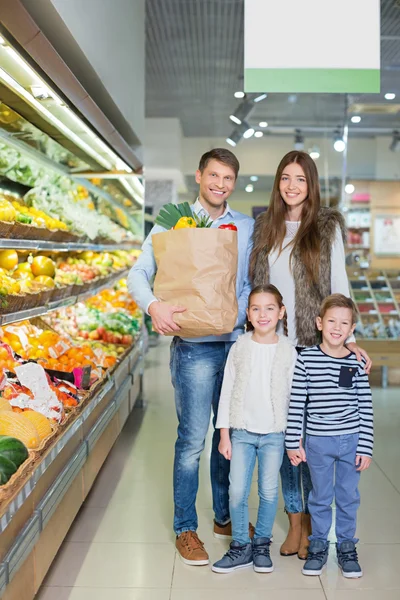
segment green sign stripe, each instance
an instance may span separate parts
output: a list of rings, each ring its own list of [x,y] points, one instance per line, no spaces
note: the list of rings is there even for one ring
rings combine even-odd
[[[305,93],[380,93],[380,69],[253,69],[247,68],[245,71],[244,92]]]

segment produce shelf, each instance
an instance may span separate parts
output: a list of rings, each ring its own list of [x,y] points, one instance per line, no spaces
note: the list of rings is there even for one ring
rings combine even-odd
[[[142,244],[130,242],[126,242],[118,244],[106,244],[84,243],[76,243],[68,242],[66,243],[36,240],[32,240],[10,239],[0,238],[0,249],[9,249],[22,250],[24,249],[42,251],[93,251],[97,252],[140,249]]]
[[[35,587],[39,587],[47,568],[40,564],[42,557],[40,552],[41,536],[49,533],[50,529],[45,530],[57,510],[63,511],[63,501],[73,486],[78,485],[79,492],[76,502],[76,512],[83,502],[84,496],[83,489],[87,492],[132,409],[141,400],[143,364],[143,338],[141,334],[118,368],[127,374],[117,389],[113,375],[93,397],[86,406],[33,469],[23,486],[8,503],[0,514],[0,547],[7,550],[2,556],[0,567],[0,598],[6,589],[12,599],[14,595],[8,587],[12,582],[16,574],[34,559],[37,570],[35,574]],[[54,545],[51,561],[68,530],[70,524],[65,522],[65,530]],[[75,443],[68,458],[63,464],[58,460],[62,454],[75,439]],[[14,536],[11,530],[15,526],[14,521],[21,514],[27,515]],[[94,423],[90,422],[94,409],[102,404],[103,409]],[[90,429],[85,429],[85,423],[90,423]],[[97,465],[93,474],[93,462]]]
[[[95,286],[83,293],[78,295],[70,296],[64,299],[53,302],[49,302],[48,304],[21,311],[0,315],[0,326],[7,324],[24,320],[46,314],[60,308],[66,307],[91,297],[103,290],[108,288],[121,279],[127,277],[130,269],[124,269],[106,278],[105,282]]]

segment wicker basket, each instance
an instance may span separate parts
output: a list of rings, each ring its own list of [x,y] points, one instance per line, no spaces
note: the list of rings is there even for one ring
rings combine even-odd
[[[0,514],[3,514],[2,506],[12,498],[18,490],[22,488],[30,476],[35,466],[36,460],[36,453],[33,451],[29,451],[29,456],[27,459],[12,476],[7,483],[0,487]]]
[[[0,314],[7,314],[17,312],[23,310],[25,307],[26,295],[9,295],[5,298],[7,305],[3,307],[0,306]]]
[[[30,240],[41,239],[41,229],[33,226],[21,223],[16,222],[13,227],[8,238],[13,239],[23,239]]]
[[[0,238],[7,239],[8,239],[12,230],[14,226],[14,222],[10,222],[0,221]]]
[[[40,303],[41,305],[45,305],[52,301],[54,289],[47,289],[46,290],[42,290],[41,293]]]

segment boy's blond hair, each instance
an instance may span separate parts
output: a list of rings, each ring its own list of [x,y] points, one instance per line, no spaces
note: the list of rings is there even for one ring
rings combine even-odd
[[[322,302],[319,315],[322,320],[328,310],[334,308],[346,308],[352,311],[352,326],[356,323],[358,319],[358,311],[356,306],[352,299],[343,295],[343,294],[336,293],[329,296]]]

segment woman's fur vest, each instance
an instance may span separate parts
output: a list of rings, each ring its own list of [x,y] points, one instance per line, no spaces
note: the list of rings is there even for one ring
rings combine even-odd
[[[286,430],[288,410],[291,390],[291,379],[288,375],[292,370],[294,350],[293,346],[286,336],[279,336],[279,339],[273,361],[271,372],[271,398],[274,420],[274,432],[282,432]],[[250,379],[252,367],[251,362],[251,343],[252,332],[248,332],[239,338],[232,348],[235,377],[230,406],[230,427],[237,429],[246,429],[244,418],[244,403],[246,388]]]
[[[346,236],[346,230],[343,217],[337,210],[323,207],[318,214],[318,226],[321,238],[319,280],[317,284],[311,284],[307,275],[306,269],[300,258],[299,251],[295,250],[292,256],[292,269],[295,285],[296,327],[298,346],[312,346],[321,341],[315,323],[322,301],[331,294],[331,250],[335,239],[337,227],[341,228],[344,241]],[[252,282],[254,286],[269,284],[269,265],[268,256],[271,248],[264,247],[262,251],[258,254]],[[253,239],[255,247],[259,242],[263,223],[268,216],[268,212],[260,214],[256,222]]]

